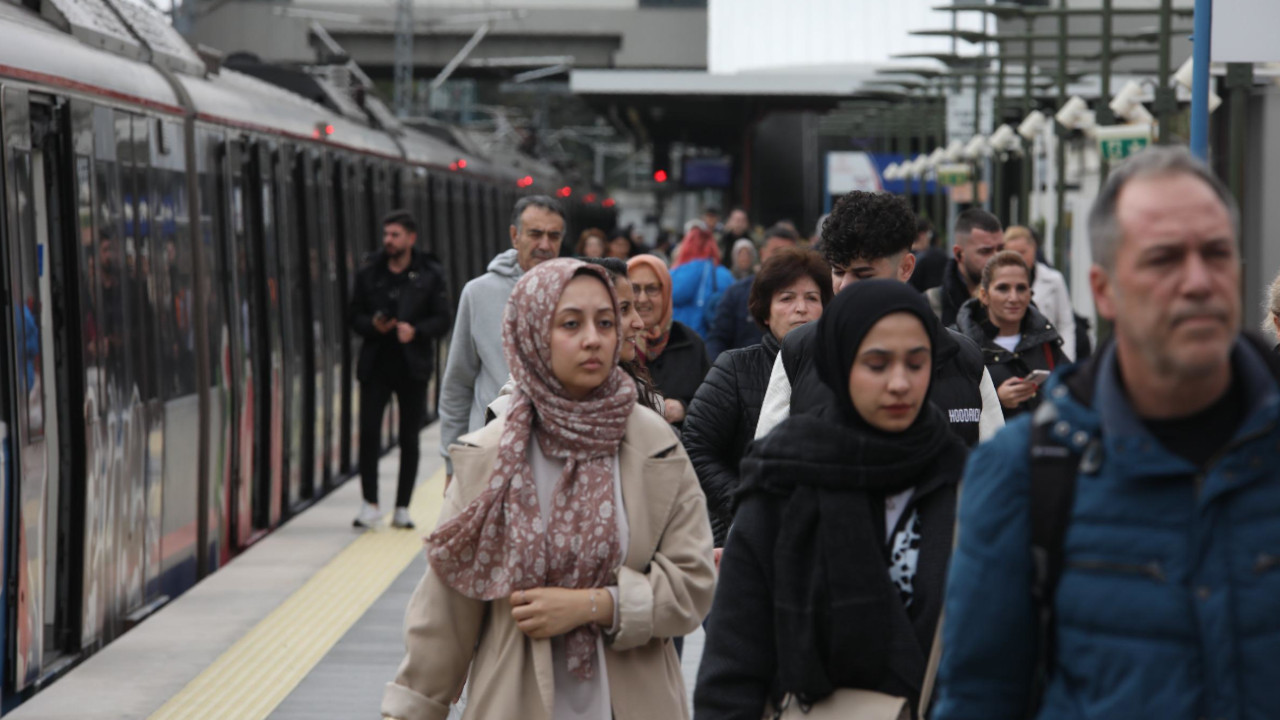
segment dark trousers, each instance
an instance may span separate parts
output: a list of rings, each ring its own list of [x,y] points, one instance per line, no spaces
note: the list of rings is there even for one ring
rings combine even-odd
[[[414,487],[420,458],[419,437],[426,411],[426,382],[413,380],[401,374],[390,373],[361,383],[360,404],[360,434],[359,463],[364,501],[374,504],[378,503],[378,466],[381,448],[382,422],[386,408],[392,394],[396,395],[399,407],[399,444],[401,455],[396,507],[407,507]]]

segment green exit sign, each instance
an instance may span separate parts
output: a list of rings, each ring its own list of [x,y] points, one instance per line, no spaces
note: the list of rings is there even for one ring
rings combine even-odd
[[[1152,142],[1151,131],[1149,125],[1126,125],[1095,128],[1099,145],[1101,156],[1104,160],[1115,161],[1127,158],[1147,148]]]
[[[945,163],[938,166],[936,170],[938,182],[944,186],[956,186],[966,184],[971,181],[971,171],[969,165],[964,163]]]

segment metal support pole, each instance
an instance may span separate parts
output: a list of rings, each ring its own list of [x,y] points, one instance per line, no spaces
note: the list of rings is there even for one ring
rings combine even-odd
[[[975,74],[974,126],[973,130],[975,138],[982,134],[981,117],[984,68],[980,68]],[[980,163],[974,162],[971,176],[972,192],[971,203],[973,207],[981,207],[979,172]]]
[[[1161,0],[1159,23],[1159,45],[1158,68],[1154,107],[1157,120],[1160,144],[1169,144],[1172,139],[1172,129],[1170,125],[1170,119],[1177,110],[1176,92],[1169,86],[1171,67],[1172,4],[1172,0]]]
[[[1011,219],[1007,214],[1007,206],[1004,202],[1003,189],[1003,175],[1004,165],[998,154],[994,154],[991,163],[992,170],[991,187],[992,211],[999,217],[1007,221]],[[1006,79],[1006,71],[1003,44],[999,44],[998,61],[997,87],[993,120],[992,124],[993,132],[1003,123],[1004,113],[1004,99]]]
[[[1232,193],[1236,199],[1238,204],[1243,205],[1245,154],[1247,145],[1248,121],[1248,101],[1253,82],[1253,65],[1249,63],[1230,63],[1227,67],[1226,85],[1228,90],[1230,119],[1228,183]]]
[[[1065,214],[1066,156],[1065,149],[1068,130],[1054,119],[1056,143],[1056,204],[1054,230],[1054,259],[1056,268],[1070,281],[1070,269],[1067,265],[1068,250],[1067,245],[1069,236],[1066,232]],[[1057,87],[1058,94],[1057,108],[1066,103],[1068,15],[1064,14],[1059,16]],[[1060,8],[1066,10],[1067,0],[1060,0]]]
[[[413,4],[412,0],[397,0],[396,5],[394,47],[394,102],[396,115],[401,118],[407,118],[412,114],[413,86],[413,68],[414,62],[413,47],[414,41]]]
[[[1021,162],[1021,182],[1019,192],[1019,212],[1021,224],[1029,227],[1032,221],[1030,210],[1030,193],[1032,182],[1034,143],[1023,139],[1024,152]],[[1027,27],[1023,74],[1024,79],[1023,92],[1023,117],[1029,116],[1032,109],[1032,68],[1033,42],[1030,38],[1034,35],[1035,18],[1031,15],[1025,15]]]
[[[1212,18],[1213,5],[1212,0],[1196,0],[1194,18],[1193,56],[1194,60],[1191,111],[1191,152],[1202,160],[1208,161],[1208,107],[1210,74]]]
[[[1111,64],[1112,12],[1113,0],[1103,0],[1101,20],[1102,26],[1101,67],[1100,66],[1101,100],[1095,114],[1097,126],[1109,126],[1114,124],[1115,117],[1113,112],[1110,108],[1112,71]],[[1106,179],[1109,174],[1109,162],[1104,156],[1100,161],[1100,169],[1101,183],[1105,183]]]

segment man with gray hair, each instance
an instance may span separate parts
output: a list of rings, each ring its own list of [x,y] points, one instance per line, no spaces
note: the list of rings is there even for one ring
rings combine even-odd
[[[486,408],[498,395],[509,374],[501,337],[505,304],[516,283],[523,274],[542,262],[559,256],[561,243],[567,231],[565,214],[559,203],[550,197],[538,195],[521,198],[514,206],[509,231],[512,247],[496,256],[489,265],[485,274],[468,282],[462,290],[440,392],[441,451],[446,460],[446,472],[451,480],[453,471],[448,447],[462,436],[483,426]]]
[[[946,593],[944,647],[934,719],[1034,717],[1044,720],[1091,717],[1192,719],[1204,717],[1247,720],[1271,717],[1280,702],[1280,456],[1280,362],[1257,337],[1241,334],[1239,219],[1234,200],[1216,175],[1183,149],[1156,147],[1116,168],[1096,200],[1088,220],[1093,259],[1089,282],[1100,314],[1114,323],[1114,336],[1088,362],[1058,370],[1046,385],[1046,400],[1034,415],[1018,418],[970,457],[959,507],[959,532]]]

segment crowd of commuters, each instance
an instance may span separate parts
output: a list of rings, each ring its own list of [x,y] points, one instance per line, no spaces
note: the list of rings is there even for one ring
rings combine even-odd
[[[691,224],[667,256],[641,251],[629,232],[582,231],[574,259],[560,257],[566,217],[550,197],[524,198],[513,211],[510,249],[463,290],[441,390],[442,451],[451,462],[444,511],[426,543],[429,567],[407,609],[405,658],[382,703],[385,718],[444,720],[467,686],[464,718],[614,719],[687,718],[690,691],[697,720],[822,717],[928,718],[1266,718],[1280,699],[1280,612],[1280,457],[1280,354],[1240,328],[1239,212],[1220,180],[1183,150],[1157,147],[1116,166],[1089,213],[1091,299],[1113,334],[1092,353],[1062,276],[1042,258],[1035,233],[975,207],[958,215],[946,253],[929,224],[893,195],[855,191],[841,198],[807,243],[785,224],[751,235],[747,213],[734,209],[722,227],[714,207]],[[678,640],[702,624],[708,633],[695,688],[684,687]],[[1279,277],[1266,298],[1264,328],[1280,334]]]

